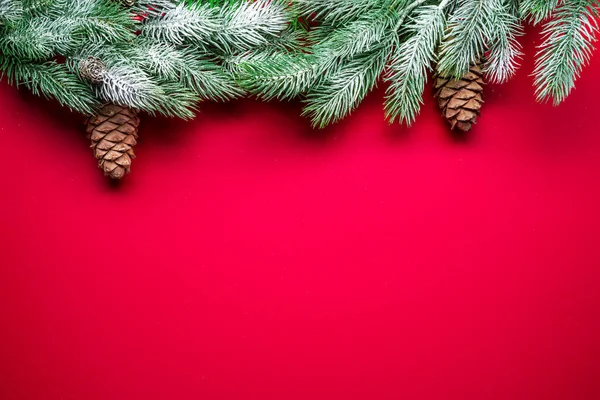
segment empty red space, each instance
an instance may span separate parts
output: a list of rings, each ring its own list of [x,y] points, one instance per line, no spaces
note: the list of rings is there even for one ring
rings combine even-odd
[[[242,100],[227,104],[205,104],[194,122],[144,118],[133,172],[119,185],[112,185],[97,171],[79,116],[2,83],[0,87],[1,188],[0,199],[0,400],[226,399],[231,400],[431,399],[440,400],[592,400],[600,398],[600,140],[598,98],[600,91],[600,52],[583,74],[573,95],[559,108],[534,103],[531,75],[536,36],[528,35],[523,68],[508,85],[487,87],[483,116],[472,133],[462,138],[449,134],[428,91],[422,112],[412,129],[385,123],[382,108],[383,88],[373,93],[351,117],[325,130],[315,131],[299,115],[301,104]]]

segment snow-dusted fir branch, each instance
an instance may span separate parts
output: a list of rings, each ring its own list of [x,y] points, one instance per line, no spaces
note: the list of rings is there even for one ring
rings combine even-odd
[[[598,12],[596,8],[600,3],[596,0],[565,0],[556,9],[551,20],[545,24],[542,34],[543,42],[538,53],[534,72],[537,98],[542,101],[552,98],[555,104],[562,102],[572,91],[583,67],[589,63],[598,31]]]
[[[286,11],[286,5],[278,1],[268,0],[257,0],[252,2],[242,1],[226,3],[220,7],[216,7],[208,2],[180,3],[176,7],[167,9],[160,15],[145,22],[142,30],[143,34],[153,39],[178,44],[193,43],[203,48],[213,47],[219,51],[231,54],[261,46],[277,39],[278,35],[285,31],[289,24],[289,16]]]
[[[373,9],[381,5],[378,0],[296,0],[296,4],[300,12],[305,15],[312,15],[317,19],[334,25],[339,24],[359,18]]]
[[[313,47],[316,52],[323,51],[332,52],[339,59],[351,58],[359,54],[369,51],[383,41],[391,39],[392,28],[399,21],[400,17],[394,10],[376,8],[351,21],[337,28],[331,30],[324,28],[325,34],[322,34],[320,30],[316,29],[312,39],[319,42]]]
[[[133,32],[136,30],[136,23],[129,13],[124,10],[117,2],[104,0],[79,0],[69,4],[68,9],[58,12],[58,16],[55,20],[60,30],[75,37],[84,37],[93,42],[101,42],[105,41],[110,43],[122,41],[128,41],[133,40],[135,36]]]
[[[194,91],[199,98],[205,100],[226,100],[241,96],[243,92],[234,82],[233,77],[223,69],[211,55],[199,53],[196,49],[189,47],[177,48],[171,44],[165,43],[145,42],[136,49],[136,56],[139,64],[145,71],[162,79],[179,82],[181,85]]]
[[[471,65],[481,59],[488,44],[494,36],[494,23],[497,19],[500,4],[503,0],[457,0],[457,4],[448,21],[448,28],[440,50],[441,54],[438,69],[442,75],[459,77],[468,71]]]
[[[387,58],[391,51],[391,43],[386,43],[373,50],[359,55],[349,60],[337,69],[335,73],[308,93],[307,100],[307,105],[304,109],[303,114],[311,118],[313,125],[321,128],[331,123],[338,121],[353,111],[374,87],[386,64]]]
[[[10,22],[18,19],[22,16],[24,8],[21,0],[0,0],[0,27],[6,22]]]
[[[554,10],[560,2],[562,0],[523,0],[520,4],[520,11],[522,16],[533,22],[534,24],[538,24],[543,21],[549,18]]]
[[[105,75],[103,83],[98,88],[99,95],[106,101],[112,102],[116,104],[124,104],[129,105],[133,108],[155,110],[157,107],[156,100],[161,94],[160,88],[141,70],[135,67],[122,65],[111,68],[110,67]]]
[[[159,101],[156,108],[156,112],[169,117],[176,117],[184,119],[193,119],[197,110],[198,98],[194,92],[187,88],[182,86],[179,82],[171,81],[161,81],[160,86],[161,92],[158,96]],[[152,115],[152,111],[148,111]]]
[[[69,46],[72,38],[64,32],[56,22],[47,18],[39,18],[35,20],[20,20],[14,23],[12,29],[0,37],[0,53],[5,57],[13,57],[20,60],[27,60],[31,61],[48,59],[58,52],[66,50]]]
[[[15,5],[23,9],[20,17],[29,16],[39,16],[44,15],[49,17],[53,17],[57,16],[58,9],[57,5],[63,6],[66,4],[66,0],[0,0],[0,3],[5,2],[3,3],[8,4],[13,3],[13,8]]]
[[[62,105],[84,114],[91,114],[99,104],[91,89],[69,71],[64,64],[59,64],[54,61],[35,63],[21,62],[17,60],[5,59],[0,65],[3,74],[7,77],[10,84],[25,86],[36,95],[55,99]]]
[[[165,11],[164,14],[150,19],[144,23],[142,30],[142,34],[147,36],[154,40],[159,40],[176,44],[183,44],[187,42],[204,43],[221,28],[217,15],[216,10],[208,5],[200,4],[189,6],[182,3],[176,7]]]
[[[133,14],[142,15],[147,15],[150,17],[154,17],[159,16],[172,9],[176,7],[178,2],[173,0],[137,0],[130,9]]]
[[[543,23],[543,42],[537,56],[535,71],[536,94],[541,101],[552,97],[557,104],[569,94],[583,67],[590,59],[597,32],[599,0],[136,0],[133,5],[127,0],[0,0],[0,69],[16,84],[23,84],[40,94],[55,98],[74,109],[88,113],[95,103],[110,101],[154,113],[191,117],[198,100],[224,100],[242,95],[246,90],[264,99],[305,97],[305,112],[317,127],[336,121],[352,112],[383,75],[389,83],[385,101],[387,119],[411,123],[419,112],[429,69],[434,63],[440,76],[460,78],[476,63],[485,62],[486,77],[493,82],[504,82],[513,75],[519,64],[521,48],[518,40],[525,22]],[[79,69],[80,60],[98,58],[107,67],[106,82],[88,82]]]
[[[489,51],[486,58],[486,72],[490,81],[494,83],[501,83],[505,82],[512,77],[518,68],[520,59],[522,55],[521,46],[517,39],[518,37],[523,35],[523,28],[518,16],[513,13],[516,11],[511,9],[511,0],[506,0],[497,4],[498,10],[494,14],[494,28],[493,35],[490,41]]]
[[[286,6],[278,1],[268,0],[256,0],[252,2],[241,2],[232,6],[220,7],[220,16],[221,26],[210,39],[211,43],[226,53],[231,54],[259,47],[271,41],[276,40],[277,36],[286,30],[291,19],[287,13]]]
[[[56,54],[66,55],[82,45],[87,41],[96,42],[106,41],[111,42],[130,40],[134,38],[133,31],[135,23],[117,4],[101,0],[72,0],[66,4],[64,0],[44,5],[46,13],[37,17],[22,18],[12,22],[11,30],[4,35],[0,37],[0,49],[3,54],[21,59],[38,60],[49,58]],[[41,4],[36,3],[36,10],[40,10]],[[29,16],[28,11],[20,16]],[[33,5],[26,3],[24,4],[33,7]]]
[[[108,101],[145,111],[190,118],[199,100],[227,100],[244,94],[226,64],[225,59],[255,52],[268,53],[274,48],[300,51],[299,34],[292,28],[287,2],[271,0],[138,0],[132,3],[124,0],[0,0],[0,67],[14,84],[23,84],[43,95],[56,98],[67,106],[89,114],[94,108],[87,100],[96,96],[95,104]],[[97,60],[108,69],[101,82],[87,81],[87,77],[80,70],[80,62],[90,58]],[[47,71],[56,73],[55,81],[48,79]]]
[[[160,112],[168,116],[175,116],[183,118],[191,118],[195,115],[193,111],[197,99],[180,86],[168,85],[158,85],[141,69],[129,66],[117,66],[108,70],[101,85],[97,89],[99,96],[106,101],[135,108],[146,110],[151,113]]]
[[[400,50],[402,39],[410,35],[403,25],[409,18],[415,9],[424,4],[425,0],[384,0],[354,4],[363,7],[364,12],[350,20],[338,17],[326,2],[315,0],[312,7],[306,6],[307,10],[314,12],[330,12],[333,17],[322,16],[322,21],[326,22],[323,27],[316,29],[312,38],[315,43],[312,47],[314,54],[328,61],[330,71],[327,76],[320,79],[315,83],[315,88],[308,92],[304,114],[311,117],[314,125],[321,127],[336,121],[352,112],[375,85],[394,51],[411,50],[406,47]],[[444,1],[435,7],[443,18],[443,10],[449,1]],[[430,53],[439,41],[434,35],[425,39],[432,43]],[[417,110],[422,91],[417,88]],[[444,22],[442,17],[441,27],[437,26],[437,32],[443,32]],[[406,66],[410,68],[417,65],[409,62]],[[408,103],[402,107],[411,107]],[[429,29],[425,34],[430,34]],[[393,99],[391,104],[396,104]],[[420,65],[419,68],[427,68]]]
[[[404,34],[410,37],[395,49],[386,78],[390,83],[386,96],[385,109],[387,118],[392,122],[397,118],[410,125],[415,120],[422,103],[422,97],[427,79],[427,72],[431,64],[436,59],[435,50],[444,33],[445,23],[445,13],[443,7],[433,5],[431,6],[424,6],[416,10],[415,14],[410,23],[406,28]]]
[[[277,99],[290,99],[308,91],[314,84],[321,74],[322,68],[316,55],[299,52],[266,52],[254,53],[241,58],[237,61],[236,70],[239,81],[244,88],[266,100]]]
[[[317,103],[320,94],[330,93],[320,89],[342,69],[348,66],[348,70],[356,68],[360,60],[370,63],[365,55],[381,51],[382,46],[390,50],[393,37],[388,35],[398,16],[391,10],[382,8],[380,3],[377,8],[373,2],[363,9],[367,11],[355,20],[339,26],[322,25],[312,30],[306,41],[312,44],[309,55],[303,51],[288,51],[254,53],[242,59],[238,69],[240,81],[245,88],[265,99],[288,99],[307,92],[312,88],[316,88],[311,98]],[[322,10],[329,9],[330,5],[320,1],[318,7]],[[312,6],[309,2],[300,2],[300,6],[310,10]],[[336,104],[351,104],[347,100]],[[350,77],[349,73],[342,76]],[[353,5],[359,4],[356,0]],[[385,42],[386,46],[381,45]]]

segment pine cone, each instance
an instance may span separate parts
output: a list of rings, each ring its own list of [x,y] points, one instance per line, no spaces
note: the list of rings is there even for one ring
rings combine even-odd
[[[102,83],[107,72],[106,65],[98,58],[91,56],[83,59],[79,62],[79,72],[81,77],[87,81],[95,85],[98,85]]]
[[[91,140],[91,146],[98,161],[98,165],[104,171],[105,175],[109,176],[114,179],[121,179],[125,174],[130,172],[130,168],[132,160],[135,156],[133,148],[137,142],[139,121],[138,112],[132,109],[112,104],[107,104],[99,110],[97,115],[90,117],[87,122],[87,131]]]
[[[435,96],[442,114],[450,124],[451,129],[458,129],[464,132],[469,131],[476,122],[480,112],[483,102],[483,72],[480,64],[472,65],[470,69],[460,80],[449,78],[436,74],[435,81]]]

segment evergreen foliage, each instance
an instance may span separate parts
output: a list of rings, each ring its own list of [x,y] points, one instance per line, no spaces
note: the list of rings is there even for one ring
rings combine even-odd
[[[459,78],[467,72],[471,65],[484,61],[487,79],[500,84],[512,77],[519,65],[522,50],[518,41],[525,23],[543,24],[543,40],[537,56],[535,75],[536,93],[539,100],[553,99],[556,104],[563,101],[573,88],[575,81],[582,69],[589,61],[596,37],[599,0],[295,0],[295,8],[313,28],[301,37],[304,47],[255,52],[237,60],[236,69],[239,81],[244,88],[264,99],[304,97],[306,104],[304,113],[311,118],[315,126],[322,127],[339,120],[352,112],[381,78],[389,83],[385,101],[385,113],[390,122],[398,120],[410,125],[418,115],[429,73],[434,68],[442,76]]]
[[[590,60],[598,31],[598,15],[598,0],[567,0],[559,3],[550,19],[545,25],[542,33],[543,41],[538,54],[535,71],[536,94],[539,100],[553,99],[555,104],[562,102],[569,94],[575,86],[575,81],[583,68]]]
[[[185,118],[193,117],[198,100],[226,100],[243,94],[227,67],[226,60],[257,48],[266,49],[279,40],[280,35],[289,29],[290,18],[285,4],[270,0],[244,1],[199,0],[195,1],[157,0],[122,1],[117,0],[0,0],[0,70],[12,84],[27,86],[35,93],[56,99],[62,104],[85,114],[91,114],[103,103],[110,102],[150,112]],[[107,69],[101,84],[89,84],[79,73],[79,62],[90,57],[99,58]]]
[[[0,0],[0,71],[13,84],[25,86],[37,94],[57,99],[61,104],[90,115],[103,103],[110,102],[152,113],[191,118],[200,100],[228,100],[249,92],[267,100],[303,97],[306,104],[304,112],[318,128],[339,120],[354,110],[379,81],[386,80],[385,113],[388,120],[412,124],[418,115],[429,75],[433,69],[441,76],[459,78],[474,64],[483,62],[487,79],[498,84],[510,79],[518,68],[522,50],[518,40],[526,23],[542,25],[542,41],[538,51],[534,73],[537,98],[541,101],[552,100],[557,104],[564,100],[574,88],[576,79],[590,59],[597,34],[599,0],[135,0]],[[80,73],[80,62],[91,57],[101,60],[107,69],[100,84],[89,83]]]

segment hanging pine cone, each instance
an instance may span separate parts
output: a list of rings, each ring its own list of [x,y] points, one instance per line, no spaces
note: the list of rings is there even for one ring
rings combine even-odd
[[[137,142],[139,121],[138,112],[132,109],[112,104],[108,104],[101,108],[96,115],[89,118],[87,122],[87,131],[91,140],[91,146],[98,161],[98,165],[104,171],[105,175],[109,176],[114,179],[121,179],[125,174],[130,172],[130,168],[132,160],[135,156],[133,148]]]
[[[460,79],[449,78],[436,74],[435,79],[435,96],[443,116],[449,123],[452,129],[458,129],[464,132],[469,131],[476,122],[479,115],[483,102],[483,86],[484,84],[482,68],[480,64],[472,65],[469,71]]]

